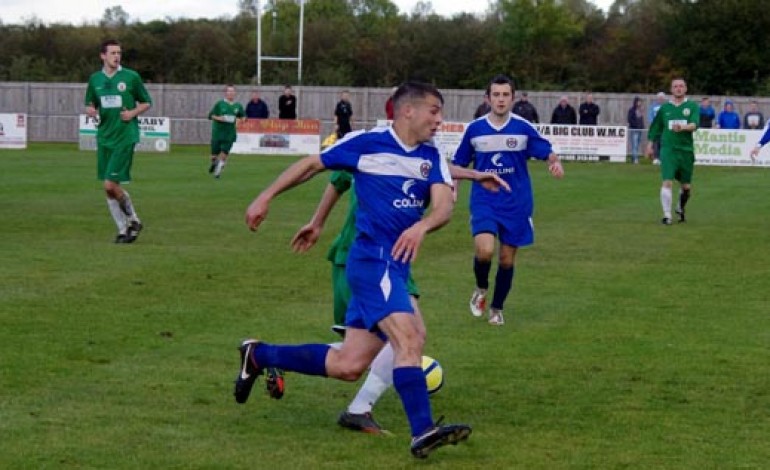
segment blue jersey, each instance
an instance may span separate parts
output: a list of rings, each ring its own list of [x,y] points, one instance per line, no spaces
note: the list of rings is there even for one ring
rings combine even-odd
[[[531,184],[527,166],[527,158],[532,157],[545,161],[552,152],[552,147],[549,141],[542,137],[534,126],[522,118],[510,113],[507,123],[498,128],[492,125],[487,116],[479,118],[468,125],[453,159],[455,165],[466,167],[472,163],[475,170],[496,173],[510,185],[511,192],[502,191],[494,192],[485,189],[481,184],[474,182],[471,190],[470,203],[471,214],[477,209],[492,209],[493,211],[529,217],[532,213],[533,203]]]
[[[433,145],[424,143],[410,148],[403,144],[390,127],[379,127],[371,130],[350,133],[322,153],[320,158],[326,168],[353,172],[355,182],[354,187],[359,204],[356,220],[357,237],[384,248],[388,257],[391,248],[403,231],[412,226],[421,219],[430,201],[430,187],[434,184],[451,184],[451,178],[447,164]]]

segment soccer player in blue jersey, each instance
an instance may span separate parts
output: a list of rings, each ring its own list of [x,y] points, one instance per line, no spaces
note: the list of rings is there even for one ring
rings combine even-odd
[[[389,341],[371,363],[368,376],[345,411],[339,415],[338,425],[353,430],[376,434],[385,432],[372,415],[373,406],[393,383],[393,349]],[[350,199],[348,213],[341,231],[334,241],[327,257],[333,264],[332,274],[334,297],[334,332],[345,332],[345,316],[351,295],[345,274],[348,253],[356,237],[356,211],[358,203],[353,190]],[[313,247],[319,238],[329,215],[343,193],[352,188],[352,175],[345,171],[335,171],[309,223],[300,228],[292,239],[292,248],[297,252],[305,252]],[[453,167],[451,172],[453,179],[471,179],[494,191],[511,189],[497,174],[480,172],[459,167]],[[412,298],[415,316],[420,316],[418,303],[419,291],[415,282],[410,276],[407,282],[407,289]],[[270,378],[268,370],[268,385]]]
[[[491,106],[490,113],[473,121],[468,125],[451,164],[463,167],[472,165],[476,170],[495,173],[502,177],[511,187],[511,192],[493,192],[474,182],[470,195],[471,229],[475,244],[474,270],[476,286],[470,301],[471,314],[481,318],[485,312],[491,265],[497,237],[499,240],[499,258],[488,322],[493,325],[504,325],[503,306],[512,286],[515,268],[515,258],[519,248],[533,244],[534,234],[532,221],[533,197],[527,162],[530,157],[548,161],[548,171],[556,178],[563,177],[564,172],[558,157],[553,151],[550,143],[526,120],[512,113],[515,90],[510,78],[500,75],[492,79],[485,93]]]
[[[394,96],[395,119],[392,126],[352,133],[319,155],[303,158],[288,168],[250,204],[246,213],[246,222],[251,230],[256,230],[267,216],[270,201],[279,194],[307,180],[325,169],[343,169],[353,172],[359,205],[356,224],[357,236],[348,256],[347,273],[352,295],[346,319],[348,328],[342,345],[338,350],[326,344],[276,345],[252,339],[244,341],[239,348],[241,355],[240,372],[236,380],[234,393],[237,403],[245,403],[258,375],[270,367],[351,381],[358,379],[383,347],[386,339],[391,342],[394,352],[393,381],[409,421],[412,436],[411,454],[422,459],[438,447],[463,441],[471,434],[471,427],[463,424],[443,425],[434,422],[421,363],[424,325],[416,314],[406,286],[411,264],[418,254],[426,234],[440,228],[450,220],[453,207],[450,172],[447,164],[434,146],[429,144],[442,120],[443,96],[431,85],[409,81],[399,87]],[[429,200],[432,206],[431,211],[424,214]]]

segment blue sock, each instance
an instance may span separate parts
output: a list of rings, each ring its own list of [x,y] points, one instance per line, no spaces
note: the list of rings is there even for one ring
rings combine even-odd
[[[330,346],[326,344],[280,345],[273,345],[261,343],[253,350],[253,357],[259,367],[274,367],[307,375],[327,376],[325,362]]]
[[[479,258],[474,257],[474,272],[476,280],[476,286],[481,289],[488,289],[489,285],[488,279],[491,268],[491,261],[484,262],[477,259]]]
[[[499,267],[496,275],[495,286],[491,308],[499,310],[503,310],[503,305],[512,287],[513,279],[516,267],[512,266],[509,268],[505,268]]]
[[[393,383],[395,388],[401,399],[403,406],[408,418],[413,438],[418,436],[434,426],[432,415],[431,406],[427,390],[425,378],[421,367],[399,367],[393,369]]]

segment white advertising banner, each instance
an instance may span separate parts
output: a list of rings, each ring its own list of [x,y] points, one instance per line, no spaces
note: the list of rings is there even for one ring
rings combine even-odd
[[[755,130],[700,129],[694,135],[695,162],[699,165],[738,166],[751,166],[770,167],[770,144],[762,148],[756,161],[752,161],[750,153],[765,131]]]
[[[442,122],[433,140],[441,155],[448,160],[452,159],[461,140],[468,123],[456,122]],[[377,120],[377,126],[387,126],[393,122],[389,120]]]
[[[166,117],[153,117],[139,116],[140,141],[134,149],[138,152],[170,152],[170,119]],[[79,150],[96,150],[97,146],[96,138],[98,123],[98,118],[92,118],[82,113],[79,117]]]
[[[27,115],[22,113],[12,113],[4,114],[0,113],[0,148],[19,149],[25,149],[27,146],[27,132],[28,126]]]
[[[232,148],[230,153],[239,154],[301,155],[311,155],[320,153],[320,121],[307,119],[292,120],[276,119],[247,119],[244,123],[237,123],[237,139]]]
[[[626,162],[627,150],[627,126],[590,126],[547,124],[535,124],[535,126],[542,135],[551,142],[554,152],[559,155],[562,160]]]

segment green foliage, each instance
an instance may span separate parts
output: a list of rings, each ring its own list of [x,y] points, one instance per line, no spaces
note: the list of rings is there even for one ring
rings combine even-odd
[[[702,0],[695,2],[676,0],[674,4],[675,12],[672,16],[668,35],[671,39],[671,49],[677,52],[673,56],[675,63],[685,71],[686,76],[692,77],[693,85],[707,94],[725,94],[750,95],[757,92],[761,81],[770,75],[770,55],[767,48],[767,32],[770,28],[770,17],[767,13],[767,5],[762,2],[739,0]]]
[[[3,242],[0,246],[0,457],[3,468],[100,468],[123,469],[190,468],[388,469],[425,467],[445,469],[765,468],[770,460],[770,333],[767,234],[770,230],[770,171],[753,168],[697,168],[687,224],[665,227],[658,224],[658,168],[651,165],[567,164],[565,180],[549,177],[541,161],[530,165],[536,196],[536,245],[519,252],[514,290],[506,305],[506,326],[496,329],[469,315],[467,304],[473,282],[466,185],[462,185],[452,223],[427,237],[414,268],[428,331],[426,350],[445,367],[445,388],[431,400],[434,413],[475,427],[468,443],[438,451],[425,462],[415,462],[408,452],[408,426],[396,394],[388,390],[374,412],[394,436],[380,438],[342,430],[334,422],[355,392],[357,385],[289,373],[285,398],[269,401],[259,383],[247,405],[236,405],[231,396],[240,339],[254,335],[277,342],[333,342],[329,265],[324,252],[341,225],[345,207],[335,209],[317,246],[305,255],[292,254],[290,236],[309,219],[328,180],[322,175],[274,200],[269,217],[257,234],[246,230],[242,213],[255,194],[293,161],[285,157],[234,155],[220,181],[206,174],[208,148],[176,146],[169,155],[137,154],[130,191],[147,228],[134,245],[113,245],[114,230],[95,171],[95,156],[70,144],[32,144],[27,151],[0,151],[3,162]]]
[[[504,72],[515,77],[520,87],[529,89],[653,93],[667,88],[672,76],[686,76],[691,94],[762,94],[770,77],[770,54],[764,40],[770,24],[764,3],[750,0],[616,0],[606,14],[588,0],[494,0],[484,15],[459,14],[452,18],[435,15],[430,2],[419,2],[412,12],[400,12],[391,0],[310,0],[305,3],[302,82],[308,85],[389,86],[409,78],[421,78],[448,88],[479,88],[493,75]],[[147,81],[178,83],[252,82],[256,71],[256,12],[252,1],[238,0],[238,15],[230,19],[170,19],[146,23],[132,22],[121,6],[107,8],[99,25],[45,25],[34,17],[22,25],[0,25],[0,80],[84,81],[98,64],[98,54],[88,55],[104,37],[116,37],[124,43],[126,65],[137,69]],[[264,56],[297,57],[299,44],[299,7],[296,1],[266,2],[262,17],[262,52]],[[262,80],[266,85],[296,82],[296,62],[263,62]]]

